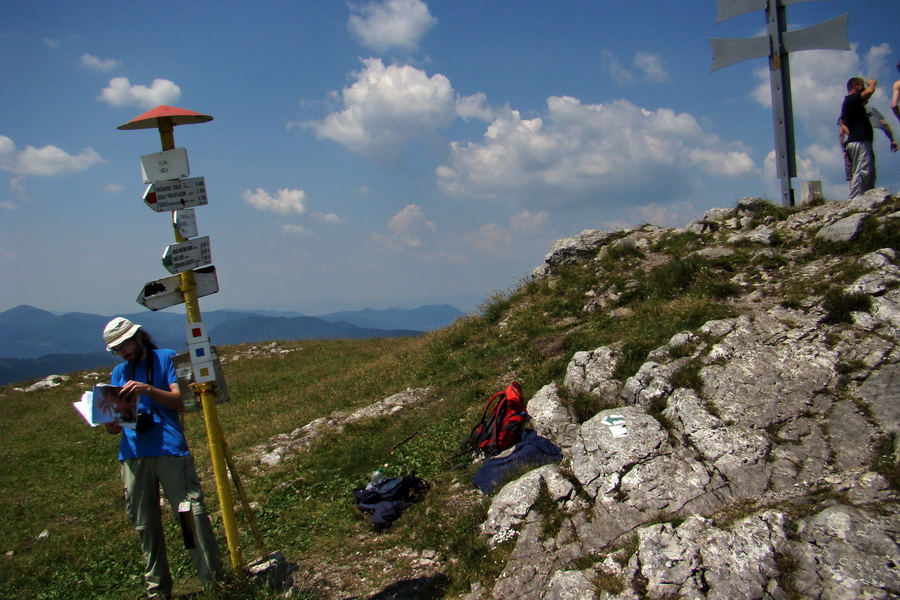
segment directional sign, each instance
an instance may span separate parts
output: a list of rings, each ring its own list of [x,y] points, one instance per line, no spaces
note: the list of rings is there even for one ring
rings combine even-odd
[[[159,310],[180,304],[184,302],[184,295],[181,287],[182,283],[180,274],[146,283],[137,299],[138,303],[153,311]],[[197,298],[217,293],[219,289],[215,267],[211,265],[194,270]]]
[[[174,226],[183,239],[195,238],[199,235],[196,215],[194,209],[183,209],[174,211]]]
[[[849,12],[842,15],[816,25],[789,31],[783,32],[783,43],[787,52],[792,52],[819,49],[840,50],[847,51],[851,49],[847,35]]]
[[[150,184],[144,193],[143,200],[148,206],[156,212],[162,212],[205,205],[208,203],[204,177],[191,178],[168,181],[157,181]]]
[[[164,151],[141,156],[142,173],[144,183],[184,178],[190,175],[187,152],[185,148],[176,148]]]
[[[206,236],[169,245],[163,255],[162,264],[169,272],[174,274],[211,264],[210,238]]]
[[[767,0],[717,0],[718,16],[717,23],[739,15],[758,10],[764,10],[767,6]],[[794,4],[813,0],[780,0],[783,5]]]
[[[847,29],[849,14],[848,13],[819,24],[801,29],[782,32],[781,34],[784,51],[789,52],[818,49],[849,50],[850,46],[847,37]],[[750,38],[728,39],[713,38],[709,40],[713,56],[712,72],[745,60],[767,56],[771,53],[772,43],[769,35]]]
[[[713,57],[711,72],[748,59],[769,56],[771,49],[769,35],[750,38],[728,39],[713,38],[709,39]]]

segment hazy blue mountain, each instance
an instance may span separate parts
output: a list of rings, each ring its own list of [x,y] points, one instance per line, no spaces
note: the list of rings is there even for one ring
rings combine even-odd
[[[209,330],[210,339],[221,345],[227,345],[265,340],[324,339],[339,338],[356,339],[380,337],[399,337],[420,335],[422,331],[406,330],[391,330],[359,327],[342,321],[332,323],[316,317],[273,317],[251,316],[245,318],[230,320]]]
[[[463,314],[449,305],[436,305],[410,310],[400,309],[347,311],[312,317],[293,312],[222,310],[203,313],[203,319],[213,343],[223,345],[270,340],[393,337],[416,335],[425,331],[446,326]],[[111,317],[81,313],[54,314],[34,307],[22,305],[0,313],[0,385],[16,381],[22,381],[77,370],[110,366],[117,360],[104,352],[102,329]],[[146,311],[123,315],[145,328],[159,347],[184,348],[186,317],[184,312]]]
[[[109,368],[118,363],[119,359],[105,352],[86,354],[49,354],[39,358],[25,359],[0,358],[0,385],[15,382],[42,378],[52,374],[61,374],[76,371],[99,368]]]
[[[108,317],[78,313],[69,313],[58,316],[46,311],[29,306],[18,306],[0,314],[0,358],[35,358],[49,354],[73,354],[92,353],[104,350],[101,333],[105,324],[109,321]]]
[[[380,310],[366,309],[355,311],[344,311],[319,316],[319,318],[329,321],[344,321],[360,327],[383,329],[411,329],[421,331],[431,331],[445,327],[465,314],[452,306],[444,304],[424,306],[410,310],[399,308],[393,308]]]

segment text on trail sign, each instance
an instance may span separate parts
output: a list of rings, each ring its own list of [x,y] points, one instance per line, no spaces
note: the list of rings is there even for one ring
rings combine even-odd
[[[175,274],[199,267],[211,264],[211,257],[210,238],[205,236],[169,245],[164,252],[162,259],[162,264],[170,273]]]
[[[197,177],[170,181],[157,181],[150,184],[144,193],[143,200],[148,206],[156,212],[162,212],[205,205],[208,203],[204,177]]]
[[[143,183],[149,183],[184,178],[190,175],[187,152],[185,148],[177,148],[170,150],[141,156]]]
[[[196,216],[194,209],[184,209],[174,211],[174,226],[183,239],[187,239],[199,236],[199,234]]]
[[[154,311],[185,303],[181,275],[174,275],[169,277],[150,282],[144,285],[137,299],[138,303]],[[194,270],[194,276],[196,288],[195,293],[198,298],[219,292],[219,287],[215,267],[211,265]]]

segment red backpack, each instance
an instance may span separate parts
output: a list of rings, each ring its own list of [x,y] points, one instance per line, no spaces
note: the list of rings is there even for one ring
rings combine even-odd
[[[481,420],[473,429],[467,441],[464,445],[464,452],[480,451],[487,459],[514,445],[520,441],[523,428],[529,418],[522,397],[522,391],[518,382],[514,382],[505,389],[491,396],[485,407]]]

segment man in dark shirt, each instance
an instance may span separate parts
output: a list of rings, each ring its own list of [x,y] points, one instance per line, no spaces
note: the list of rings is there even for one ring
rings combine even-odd
[[[867,107],[867,113],[874,132],[874,129],[879,129],[883,131],[889,140],[889,145],[892,152],[897,152],[900,147],[894,137],[891,129],[884,116],[875,107]],[[839,138],[840,144],[843,154],[845,169],[845,177],[846,181],[852,181],[853,169],[852,161],[847,153],[845,146],[846,138],[849,134],[849,130],[844,124],[840,117],[836,125],[839,127]]]
[[[869,190],[874,188],[876,176],[875,167],[875,159],[873,149],[873,129],[866,112],[866,103],[875,91],[877,82],[871,78],[866,83],[862,78],[854,77],[847,82],[847,94],[843,102],[841,114],[841,119],[849,132],[846,139],[845,149],[852,162],[852,176],[849,199],[851,199]]]

